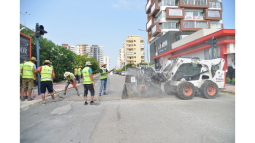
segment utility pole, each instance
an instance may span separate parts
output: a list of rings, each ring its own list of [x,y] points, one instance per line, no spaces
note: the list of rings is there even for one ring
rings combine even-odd
[[[37,60],[37,68],[39,68],[40,64],[39,48],[39,38],[40,37],[36,36],[36,50],[38,62]],[[41,74],[37,73],[38,85],[38,95],[41,95],[40,86],[40,75]],[[39,25],[39,24],[40,23],[36,23],[36,28],[35,26],[36,32],[40,29],[38,29]]]
[[[24,25],[26,25],[25,22],[25,16],[27,13],[26,11],[24,14],[20,12],[20,13],[24,15]],[[28,15],[30,15],[29,13]]]
[[[37,65],[37,69],[40,65],[40,58],[39,54],[40,56],[39,51],[39,39],[41,35],[45,35],[43,34],[48,32],[46,31],[45,31],[43,26],[41,24],[39,27],[39,23],[36,23],[36,28],[35,26],[36,32],[35,31],[36,39],[36,46],[37,60],[38,58]],[[40,75],[41,74],[37,73],[38,85],[38,95],[41,95],[40,86]]]

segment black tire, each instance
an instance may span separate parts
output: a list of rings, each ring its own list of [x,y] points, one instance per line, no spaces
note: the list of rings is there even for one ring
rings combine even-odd
[[[185,100],[189,100],[193,98],[195,94],[196,90],[194,85],[190,82],[185,82],[187,81],[180,83],[177,88],[177,95],[181,98]]]
[[[164,86],[164,90],[168,95],[172,94],[170,87],[170,81],[169,81],[165,83]]]
[[[219,89],[216,83],[215,83],[211,81],[207,82],[206,81],[203,87],[201,85],[201,92],[204,96],[205,98],[209,99],[213,99],[218,95]]]
[[[199,91],[204,97],[204,92],[203,91],[204,87],[207,83],[212,82],[208,80],[204,82],[199,89]]]

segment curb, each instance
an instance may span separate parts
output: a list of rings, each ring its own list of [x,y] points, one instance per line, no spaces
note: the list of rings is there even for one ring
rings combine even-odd
[[[235,95],[235,91],[230,91],[224,90],[219,92],[230,93],[234,93]]]

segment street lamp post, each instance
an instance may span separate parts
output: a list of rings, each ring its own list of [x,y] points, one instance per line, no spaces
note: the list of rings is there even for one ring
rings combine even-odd
[[[147,56],[148,68],[149,66],[149,58],[148,55],[149,57],[148,52],[148,41],[149,39],[147,37]],[[147,30],[137,29],[141,31],[145,31]]]
[[[26,11],[24,14],[20,12],[20,13],[24,15],[24,24],[26,27],[25,20],[25,15],[27,15],[25,14],[30,15],[32,14],[28,14],[27,13]]]

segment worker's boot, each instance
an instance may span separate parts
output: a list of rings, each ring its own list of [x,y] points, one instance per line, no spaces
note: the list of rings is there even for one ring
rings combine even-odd
[[[30,97],[28,97],[27,101],[31,101],[34,100]]]
[[[23,95],[22,97],[21,95],[21,101],[24,101],[25,100]]]

